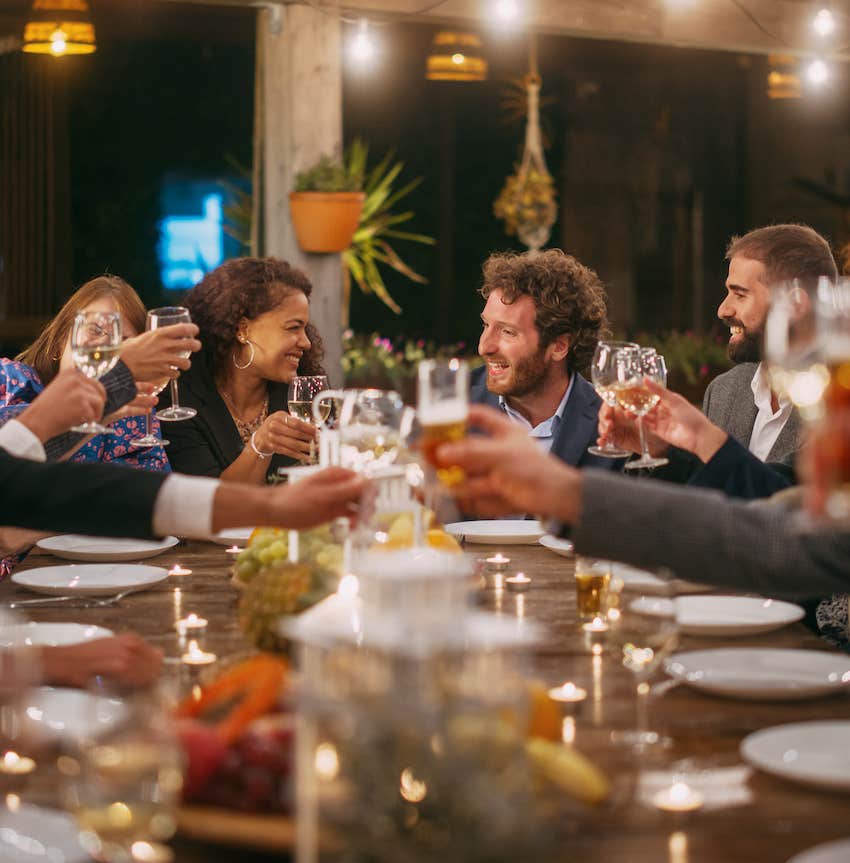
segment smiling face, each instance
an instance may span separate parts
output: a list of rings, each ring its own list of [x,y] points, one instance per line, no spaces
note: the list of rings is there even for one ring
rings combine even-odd
[[[727,351],[730,358],[735,363],[760,362],[763,331],[769,307],[770,296],[765,266],[760,261],[739,256],[732,256],[726,285],[727,295],[717,310],[718,317],[731,329]]]
[[[249,321],[243,320],[236,338],[250,340],[254,347],[254,356],[251,368],[253,372],[266,380],[288,383],[297,373],[302,355],[312,346],[306,334],[306,327],[309,322],[309,301],[303,292],[295,290],[287,294],[275,308]],[[242,348],[240,364],[246,361],[249,355],[246,348]]]
[[[479,354],[486,362],[488,390],[498,395],[521,397],[542,392],[551,376],[555,365],[562,368],[568,347],[567,337],[559,337],[543,349],[540,345],[539,333],[535,324],[536,312],[534,302],[528,295],[521,295],[512,303],[503,303],[501,290],[494,290],[489,295],[481,316],[483,327],[478,346]]]
[[[113,298],[106,296],[92,302],[78,311],[82,312],[121,312],[120,308]],[[59,362],[59,370],[64,370],[74,368],[71,349],[71,332],[69,331]],[[122,338],[129,338],[139,334],[122,312],[121,316]]]

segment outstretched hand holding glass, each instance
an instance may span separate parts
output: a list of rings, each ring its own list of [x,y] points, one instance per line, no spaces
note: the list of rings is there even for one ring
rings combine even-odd
[[[118,362],[122,336],[120,314],[116,312],[90,311],[77,314],[74,321],[71,337],[72,359],[76,368],[88,378],[99,379]],[[72,427],[72,431],[88,434],[111,434],[111,429],[97,422],[91,421]]]

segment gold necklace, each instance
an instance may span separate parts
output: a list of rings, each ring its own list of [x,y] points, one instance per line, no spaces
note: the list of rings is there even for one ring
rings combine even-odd
[[[268,416],[269,397],[267,393],[264,398],[258,414],[252,420],[243,420],[239,414],[237,409],[232,399],[223,387],[219,386],[219,390],[227,406],[243,444],[247,442],[250,438],[259,428]]]

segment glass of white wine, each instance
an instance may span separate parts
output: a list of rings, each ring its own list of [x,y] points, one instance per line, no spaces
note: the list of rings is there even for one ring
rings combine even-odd
[[[191,323],[191,315],[187,308],[179,306],[168,306],[154,309],[148,312],[146,326],[147,330],[152,330],[181,323]],[[197,412],[194,408],[179,405],[179,398],[177,376],[170,379],[171,406],[157,412],[157,418],[166,421],[179,421],[193,418]],[[187,350],[180,353],[180,358],[188,358],[192,351]]]
[[[641,457],[625,464],[624,469],[654,468],[668,463],[668,459],[661,457],[653,457],[649,452],[642,420],[659,402],[659,397],[646,386],[644,379],[647,378],[662,386],[666,385],[667,371],[663,360],[654,349],[642,349],[621,351],[617,369],[619,381],[616,391],[617,403],[623,408],[636,416],[641,446]]]
[[[608,406],[613,408],[617,406],[617,398],[616,394],[618,383],[617,365],[619,352],[625,349],[637,350],[639,346],[635,343],[618,341],[604,341],[598,341],[591,364],[591,380],[597,393]],[[632,454],[628,451],[622,449],[607,441],[603,447],[595,446],[588,447],[588,452],[594,455],[609,458],[626,458]]]
[[[176,811],[182,787],[182,754],[167,712],[157,694],[149,691],[128,692],[114,686],[107,680],[96,678],[89,687],[87,732],[71,757],[77,767],[68,771],[69,781],[66,787],[66,803],[76,817],[80,830],[80,843],[95,859],[109,863],[133,863],[137,858],[136,850],[142,845],[161,843],[170,839],[176,829]]]
[[[116,312],[90,311],[76,314],[71,335],[71,353],[75,367],[87,377],[96,379],[100,378],[115,365],[119,358],[122,335],[120,314]],[[97,422],[88,422],[72,427],[72,431],[88,434],[112,434],[112,429]]]
[[[326,422],[330,415],[332,404],[331,400],[321,400],[314,411],[313,401],[315,396],[329,388],[328,378],[324,375],[294,376],[289,384],[288,409],[289,413],[305,422],[311,423],[320,418],[322,423]],[[315,442],[311,440],[309,463],[316,464],[316,449]]]

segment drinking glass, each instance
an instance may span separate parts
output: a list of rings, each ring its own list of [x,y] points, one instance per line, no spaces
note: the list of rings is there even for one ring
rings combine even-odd
[[[128,692],[101,678],[95,678],[89,688],[87,733],[79,739],[72,757],[77,762],[66,788],[66,803],[77,819],[80,829],[80,843],[95,859],[109,863],[132,863],[140,844],[159,843],[169,839],[176,830],[176,810],[182,785],[182,754],[169,717],[157,693],[152,691]]]
[[[96,312],[83,312],[76,315],[71,334],[71,345],[72,359],[76,368],[87,377],[99,379],[118,362],[122,337],[120,313],[98,311]],[[112,429],[99,423],[91,421],[72,427],[72,431],[88,434],[113,434]]]
[[[462,439],[466,433],[469,404],[469,366],[463,359],[425,359],[418,364],[417,416],[422,430],[421,446],[426,461],[435,468],[437,477],[444,485],[451,486],[456,485],[464,479],[464,473],[459,466],[438,466],[436,462],[436,449],[441,444]]]
[[[328,390],[329,385],[327,375],[314,375],[310,376],[294,376],[289,384],[288,409],[291,414],[304,421],[313,424],[316,420],[321,419],[320,425],[326,421],[330,415],[332,404],[330,400],[320,400],[314,413],[313,406],[313,400],[318,393]],[[316,453],[315,442],[311,440],[309,460],[310,465],[316,463]]]
[[[644,377],[662,385],[666,385],[666,367],[653,348],[636,350],[625,350],[621,352],[621,361],[617,366],[619,381],[616,394],[618,405],[636,416],[641,446],[641,457],[625,464],[624,469],[654,468],[668,463],[668,458],[652,457],[648,450],[642,418],[659,403],[659,396],[651,392],[644,382]]]
[[[636,682],[636,728],[617,732],[612,735],[613,741],[631,746],[640,751],[669,745],[670,741],[651,728],[649,717],[650,678],[677,646],[678,624],[675,599],[670,585],[661,585],[658,594],[623,593],[612,597],[606,617],[608,642],[620,662],[634,675]]]
[[[191,317],[188,308],[177,306],[166,306],[149,311],[147,317],[147,329],[152,330],[180,323],[191,323]],[[167,408],[157,412],[157,419],[168,421],[177,421],[189,419],[195,416],[197,412],[194,408],[180,406],[179,401],[177,376],[170,379],[171,395],[171,405]],[[180,353],[180,358],[188,358],[192,352],[188,350]]]
[[[398,392],[373,389],[347,391],[341,409],[339,423],[341,465],[371,476],[396,463],[412,429],[414,412],[406,406]]]
[[[577,616],[580,621],[587,621],[605,615],[607,610],[608,590],[611,578],[611,562],[582,557],[576,559],[575,576]]]
[[[601,341],[597,343],[591,365],[591,380],[596,391],[606,404],[613,408],[617,406],[616,390],[618,384],[617,365],[619,352],[624,349],[638,350],[638,345],[632,342],[610,341]],[[625,458],[631,455],[629,451],[616,447],[612,442],[607,442],[603,447],[595,446],[588,447],[588,452],[594,455],[610,458]]]

